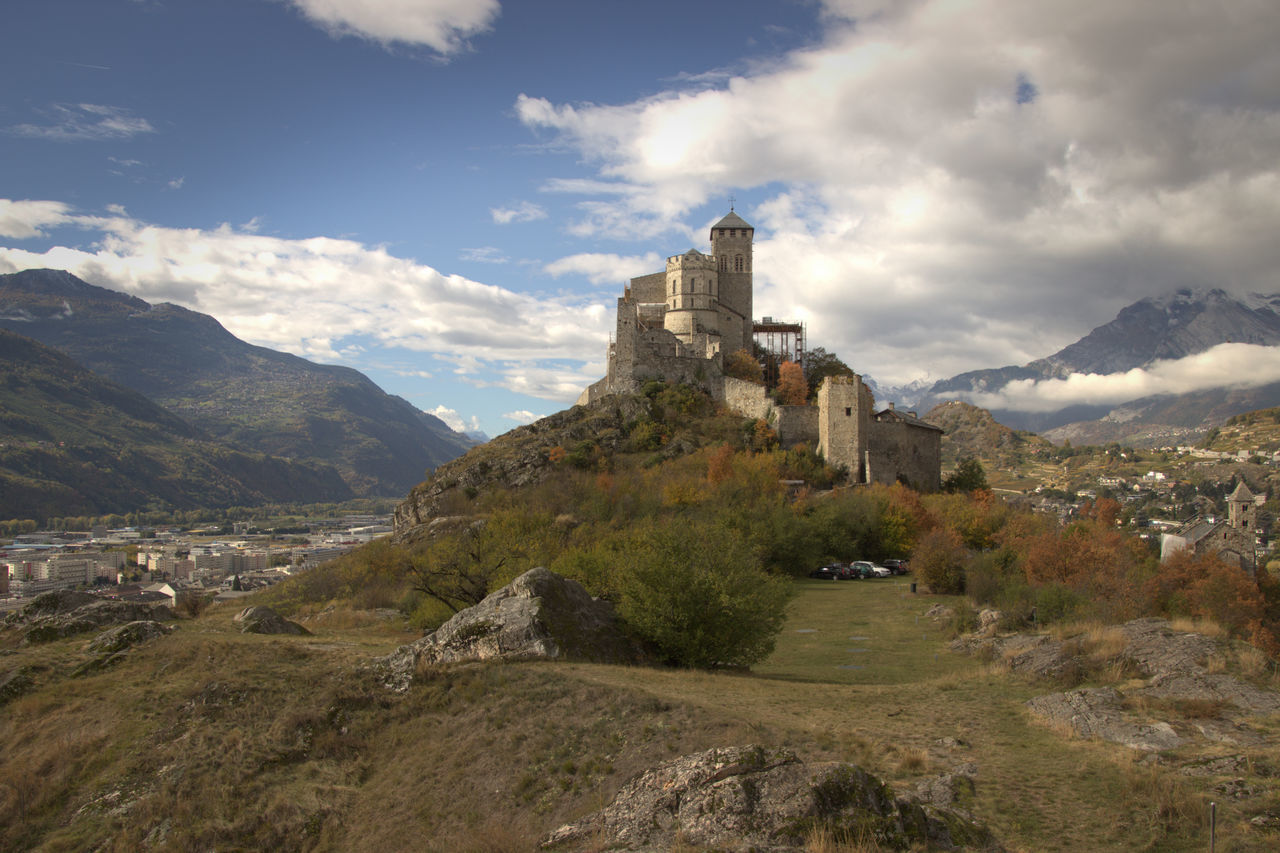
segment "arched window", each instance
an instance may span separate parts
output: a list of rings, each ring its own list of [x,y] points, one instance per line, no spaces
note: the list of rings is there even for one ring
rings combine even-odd
[[[721,255],[718,260],[719,262],[719,271],[728,271],[727,256]]]

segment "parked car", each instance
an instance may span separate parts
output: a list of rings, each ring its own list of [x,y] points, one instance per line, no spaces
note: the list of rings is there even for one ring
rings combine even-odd
[[[868,578],[876,576],[874,571],[875,565],[868,561],[856,561],[850,564],[850,568],[859,578]]]
[[[891,577],[893,573],[889,568],[872,564],[872,571],[875,577]]]
[[[899,559],[888,559],[883,561],[882,565],[896,575],[903,575],[907,574],[909,570],[907,561]]]
[[[833,565],[829,565],[820,567],[808,573],[809,578],[836,580],[842,579],[839,566]]]

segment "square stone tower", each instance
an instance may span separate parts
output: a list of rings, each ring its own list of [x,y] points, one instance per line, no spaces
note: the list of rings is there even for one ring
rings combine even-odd
[[[732,210],[712,227],[710,233],[712,253],[717,265],[719,290],[720,326],[723,351],[727,354],[739,349],[750,350],[752,342],[753,294],[752,256],[754,228]]]
[[[818,391],[819,425],[818,449],[829,465],[847,468],[851,482],[856,483],[869,482],[868,457],[871,411],[874,404],[869,390],[858,375],[852,376],[833,376],[825,378]]]

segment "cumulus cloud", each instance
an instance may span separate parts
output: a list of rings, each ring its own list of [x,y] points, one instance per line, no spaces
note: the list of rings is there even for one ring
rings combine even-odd
[[[532,131],[576,152],[595,172],[589,180],[569,177],[553,188],[585,195],[571,233],[662,239],[662,251],[679,251],[678,225],[710,200],[753,187],[763,200],[739,211],[756,227],[756,312],[805,321],[811,342],[834,349],[859,369],[890,383],[1042,358],[1079,337],[1137,299],[1184,287],[1220,286],[1238,293],[1275,290],[1280,228],[1280,60],[1275,59],[1280,20],[1266,3],[1170,4],[1155,0],[1109,4],[976,2],[828,0],[825,40],[710,87],[672,88],[627,104],[567,104],[526,92],[515,101],[516,116]]]
[[[353,35],[388,45],[397,43],[426,46],[444,57],[467,48],[469,38],[489,30],[500,11],[499,0],[289,0],[309,20],[337,36]]]
[[[55,104],[41,111],[49,123],[42,124],[24,123],[6,128],[9,133],[17,136],[61,142],[92,141],[125,139],[141,134],[154,132],[153,126],[144,118],[132,116],[129,110],[114,106],[81,103],[77,104]]]
[[[48,228],[66,223],[70,217],[70,207],[60,202],[48,201],[16,200],[0,199],[0,237],[26,239],[44,235]]]
[[[1198,354],[1174,360],[1159,360],[1145,367],[1114,374],[1072,374],[1064,378],[1013,381],[992,392],[960,392],[956,394],[978,406],[1032,412],[1052,412],[1075,404],[1112,405],[1156,395],[1176,395],[1216,388],[1249,388],[1280,382],[1280,348],[1249,344],[1225,343]]]
[[[214,229],[160,227],[135,219],[118,207],[103,215],[80,214],[57,202],[0,201],[0,226],[11,235],[34,234],[51,225],[75,226],[98,235],[90,248],[56,246],[42,252],[0,247],[0,272],[42,267],[64,269],[94,284],[130,293],[153,303],[167,301],[213,315],[234,334],[251,342],[326,361],[351,362],[361,354],[365,342],[422,353],[456,364],[459,375],[499,370],[493,384],[529,393],[551,393],[555,399],[572,399],[578,393],[563,386],[563,362],[597,357],[607,345],[609,316],[605,304],[584,298],[527,295],[450,274],[354,241],[322,237],[293,239],[265,236],[226,224]]]
[[[546,416],[544,415],[538,415],[526,410],[518,410],[505,413],[501,416],[521,424],[529,424]]]
[[[606,253],[581,253],[559,259],[544,266],[544,271],[554,277],[570,274],[584,276],[594,285],[624,285],[630,278],[665,269],[664,259],[655,252],[650,252],[643,255],[628,256]]]
[[[458,432],[480,432],[481,428],[478,417],[474,415],[469,419],[464,419],[456,410],[440,404],[433,409],[426,410],[428,414],[434,415],[452,429]]]
[[[522,201],[512,207],[494,208],[490,211],[493,221],[498,224],[509,224],[513,222],[529,222],[547,218],[547,211],[540,206],[528,201]]]

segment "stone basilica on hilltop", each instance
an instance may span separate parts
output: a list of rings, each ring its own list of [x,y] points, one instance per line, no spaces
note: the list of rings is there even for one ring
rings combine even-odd
[[[587,404],[610,394],[638,394],[645,382],[653,379],[697,385],[742,416],[767,419],[785,447],[801,443],[813,444],[830,464],[847,468],[852,483],[901,481],[921,490],[938,490],[940,481],[942,430],[919,419],[914,412],[898,412],[893,406],[876,413],[872,394],[860,377],[828,377],[819,390],[817,406],[781,406],[770,399],[760,385],[724,375],[724,357],[740,349],[751,352],[762,325],[754,322],[752,255],[754,228],[731,209],[710,231],[711,254],[692,249],[667,259],[665,270],[633,278],[617,303],[616,333],[608,351],[606,376],[586,389],[577,402]]]

